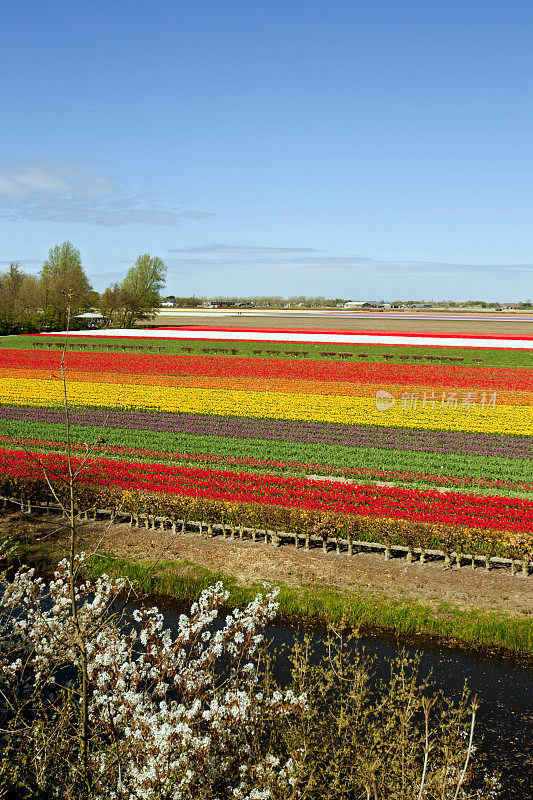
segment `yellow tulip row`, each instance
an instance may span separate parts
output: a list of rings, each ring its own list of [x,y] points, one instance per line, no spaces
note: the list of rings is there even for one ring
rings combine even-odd
[[[533,435],[533,408],[527,406],[497,405],[493,408],[483,408],[478,404],[468,407],[443,407],[441,403],[421,405],[411,408],[398,402],[387,411],[379,411],[373,398],[352,396],[333,396],[235,390],[218,390],[124,384],[113,386],[97,383],[75,382],[68,385],[68,400],[74,406],[104,406],[173,412],[244,416],[326,422],[417,428],[431,428],[486,433]],[[0,402],[22,405],[59,406],[62,402],[62,386],[61,381],[5,379],[0,383]]]

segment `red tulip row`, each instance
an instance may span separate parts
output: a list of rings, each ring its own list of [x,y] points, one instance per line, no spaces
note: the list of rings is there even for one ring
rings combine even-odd
[[[240,503],[254,503],[354,515],[391,518],[455,526],[466,526],[519,533],[530,531],[533,524],[533,502],[525,499],[412,490],[328,481],[188,468],[162,465],[100,459],[88,462],[79,474],[82,482],[105,486],[115,485],[127,490],[170,493],[192,497],[202,497]],[[57,477],[66,476],[66,462],[63,455],[30,453],[4,450],[0,453],[0,470],[11,476],[35,478],[43,475],[38,459]],[[75,465],[80,466],[80,459],[72,459]]]
[[[103,353],[89,353],[67,352],[65,360],[66,370],[112,372],[155,375],[161,374],[255,378],[276,378],[306,380],[375,383],[386,385],[428,385],[462,387],[492,390],[531,390],[533,383],[533,370],[525,369],[394,364],[325,362],[308,360],[235,358],[220,356],[197,357],[193,356]],[[25,351],[22,359],[20,350],[0,350],[0,368],[59,370],[61,351]]]
[[[208,453],[165,451],[148,448],[105,445],[92,445],[91,452],[111,456],[120,455],[142,461],[151,460],[189,463],[194,462],[223,465],[231,467],[245,466],[262,470],[274,470],[278,472],[286,472],[338,476],[359,479],[408,482],[419,481],[440,486],[452,486],[457,488],[469,486],[487,488],[523,490],[533,492],[533,483],[524,481],[520,482],[463,476],[425,473],[401,470],[388,470],[366,467],[344,467],[326,464],[321,462],[301,462],[270,459],[221,455]],[[65,451],[67,444],[63,441],[55,441],[25,438],[16,440],[9,436],[0,436],[0,443],[12,446],[16,442],[26,449],[55,450]],[[85,452],[86,444],[71,443],[71,449]]]

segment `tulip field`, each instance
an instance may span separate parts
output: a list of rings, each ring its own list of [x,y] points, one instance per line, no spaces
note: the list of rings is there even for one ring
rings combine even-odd
[[[200,354],[194,332],[180,330],[178,344],[170,331],[158,331],[157,352],[133,352],[136,345],[106,353],[99,338],[73,335],[64,359],[73,463],[80,467],[80,483],[98,505],[98,495],[138,510],[145,505],[202,506],[201,515],[230,516],[242,524],[255,520],[261,528],[328,530],[333,535],[404,544],[528,560],[533,559],[533,337],[513,337],[506,364],[506,343],[501,337],[443,338],[436,333],[423,342],[391,344],[365,333],[364,355],[353,334],[341,349],[302,356],[301,341],[289,332],[275,340],[276,351],[269,350],[269,332],[239,331],[239,341],[217,328],[212,342],[230,341],[223,354]],[[0,460],[4,493],[42,483],[41,461],[58,477],[65,471],[66,426],[59,337],[19,337],[15,347],[0,348]],[[202,330],[202,345],[209,344],[209,329]],[[472,364],[468,350],[483,354]]]

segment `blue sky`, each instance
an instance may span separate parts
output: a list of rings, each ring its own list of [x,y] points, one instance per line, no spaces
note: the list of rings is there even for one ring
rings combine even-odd
[[[477,0],[298,0],[105,1],[4,0],[0,7],[1,49],[0,266],[17,259],[30,271],[37,271],[51,246],[68,238],[79,248],[95,289],[121,279],[137,255],[146,251],[163,258],[168,266],[168,291],[177,294],[321,294],[353,298],[447,298],[524,299],[533,296],[532,194],[533,66],[533,3]]]

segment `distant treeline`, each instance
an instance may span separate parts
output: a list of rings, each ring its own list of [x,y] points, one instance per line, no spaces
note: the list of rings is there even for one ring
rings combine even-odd
[[[222,296],[218,295],[210,298],[198,297],[189,298],[168,296],[165,300],[174,301],[175,307],[196,307],[210,304],[214,306],[271,308],[304,307],[342,307],[347,301],[342,298],[329,299],[322,296],[292,296],[287,298],[280,296]]]
[[[353,301],[343,298],[327,298],[323,296],[306,296],[302,295],[286,297],[278,296],[223,296],[219,295],[211,297],[182,297],[170,295],[162,299],[167,304],[178,308],[193,308],[202,306],[246,308],[340,308]],[[453,301],[449,300],[436,301],[407,299],[387,302],[383,300],[371,300],[361,303],[361,308],[378,308],[383,307],[395,309],[404,308],[418,308],[475,309],[500,310],[507,308],[528,310],[533,308],[531,300],[509,303],[491,302],[479,300]]]

